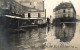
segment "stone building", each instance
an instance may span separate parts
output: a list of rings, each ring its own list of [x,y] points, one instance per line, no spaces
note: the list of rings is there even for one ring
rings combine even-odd
[[[57,6],[56,7],[54,10],[55,14],[55,18],[59,18],[68,17],[76,18],[76,11],[72,3],[70,2],[63,2],[61,3]]]
[[[10,11],[7,11],[7,14],[4,15],[10,15],[9,17],[13,18],[11,16],[16,17],[14,16],[21,18],[22,20],[26,20],[25,23],[36,24],[46,24],[47,20],[46,19],[46,11],[44,7],[44,1],[42,0],[10,0],[12,1],[8,0],[4,0],[3,2],[6,2],[6,5],[5,5],[8,9]],[[5,14],[5,11],[3,11],[4,12]],[[1,2],[2,2],[2,1],[1,0]]]
[[[26,0],[28,1],[24,0],[19,2],[22,3],[20,4],[26,7],[28,7],[27,11],[23,11],[25,12],[24,15],[25,13],[25,18],[28,19],[32,20],[34,22],[32,23],[37,23],[42,24],[47,22],[46,19],[46,11],[44,7],[44,1],[42,0],[36,1],[38,0]]]

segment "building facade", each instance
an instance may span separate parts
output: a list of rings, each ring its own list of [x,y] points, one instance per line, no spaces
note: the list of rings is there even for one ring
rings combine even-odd
[[[54,10],[55,14],[55,18],[59,18],[68,17],[76,18],[76,11],[72,3],[71,2],[67,2],[63,3],[64,2],[61,3],[57,6],[56,7]]]
[[[8,1],[7,3],[8,4],[8,7],[10,11],[9,13],[10,15],[14,15],[25,19],[28,20],[28,21],[25,21],[29,23],[37,23],[37,24],[43,24],[46,23],[48,21],[46,20],[46,11],[44,7],[44,1],[43,0],[39,0],[39,1],[38,0],[19,0],[18,2],[17,0],[14,1],[14,0],[13,0],[13,2]],[[29,22],[28,22],[29,21]]]
[[[25,12],[25,18],[42,18],[40,17],[45,18],[45,12],[44,5],[44,1],[38,1],[34,0],[33,3],[31,0],[29,1],[23,0],[25,1],[21,1],[21,5],[24,5],[22,6],[28,7],[27,11],[23,11]]]
[[[35,23],[42,24],[47,22],[46,19],[46,11],[44,7],[44,1],[42,0],[38,1],[34,0],[33,2],[33,0],[27,1],[23,0],[25,1],[21,1],[21,5],[23,5],[30,8],[26,9],[29,11],[24,11],[25,13],[24,14],[25,18],[32,20],[34,24]]]

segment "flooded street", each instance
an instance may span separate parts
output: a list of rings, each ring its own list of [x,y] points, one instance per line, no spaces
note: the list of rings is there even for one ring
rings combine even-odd
[[[44,27],[32,27],[24,29],[27,31],[25,32],[19,32],[11,31],[11,29],[3,27],[2,26],[1,24],[0,29],[0,50],[63,50],[61,49],[66,50],[80,50],[80,37],[79,39],[80,35],[80,27],[79,29],[80,25],[80,22],[76,22],[78,23],[62,23],[48,26]]]
[[[79,10],[80,5],[80,1],[78,0],[75,1],[71,0],[57,0],[59,1],[51,0],[0,0],[0,50],[80,50],[80,37],[79,39],[80,35],[80,8]]]

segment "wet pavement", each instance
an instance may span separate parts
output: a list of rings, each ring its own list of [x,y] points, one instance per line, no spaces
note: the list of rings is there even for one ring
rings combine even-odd
[[[66,50],[80,50],[80,37],[79,39],[80,35],[80,27],[79,29],[80,25],[80,22],[75,22],[77,23],[63,23],[52,25],[51,25],[44,27],[31,27],[23,29],[26,31],[22,32],[20,32],[12,31],[14,30],[9,28],[3,27],[3,25],[0,25],[0,50],[63,50],[61,49]]]

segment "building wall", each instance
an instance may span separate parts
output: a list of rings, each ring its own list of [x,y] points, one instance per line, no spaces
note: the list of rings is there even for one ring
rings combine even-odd
[[[42,0],[23,0],[22,2],[21,0],[21,5],[23,5],[27,7],[28,7],[28,11],[25,12],[25,18],[28,18],[28,14],[30,14],[30,18],[38,18],[38,14],[40,14],[40,18],[45,18],[45,14],[44,5],[44,1]]]
[[[40,1],[36,2],[38,1],[32,1],[34,2],[28,1],[29,2],[25,1],[21,1],[21,5],[29,7],[29,10],[27,11],[34,11],[31,9],[30,8],[36,9],[34,10],[39,11],[43,11],[44,9],[44,1]]]
[[[38,18],[38,13],[40,13],[40,18],[45,18],[45,12],[29,12],[25,13],[25,18],[28,18],[28,13],[32,14],[31,15],[31,18]]]
[[[66,17],[70,17],[68,16],[72,17],[76,17],[76,15],[73,9],[74,8],[66,8],[68,9],[61,9],[57,11],[55,11],[55,18],[59,18],[64,17],[65,14],[65,18]],[[63,11],[65,10],[65,13]]]
[[[63,17],[63,9],[61,9],[57,11],[56,12],[55,14],[56,18],[60,18]]]

